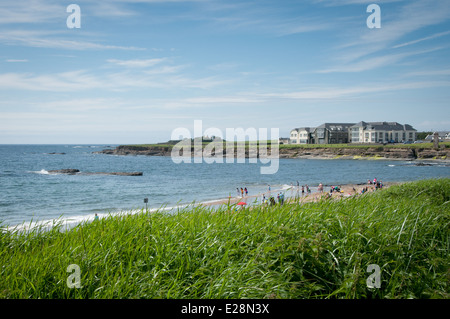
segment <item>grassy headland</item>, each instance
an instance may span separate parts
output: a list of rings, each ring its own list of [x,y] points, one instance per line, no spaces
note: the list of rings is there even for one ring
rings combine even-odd
[[[316,149],[339,148],[351,148],[362,149],[377,148],[381,150],[385,148],[389,148],[418,149],[432,149],[435,145],[431,143],[403,144],[402,143],[392,144],[359,144],[349,143],[347,144],[280,144],[278,149]],[[145,144],[140,144],[126,145],[129,146],[141,148],[166,147],[171,150],[176,143],[165,142],[167,143]],[[259,146],[260,142],[246,141],[248,142],[233,142],[234,147],[243,147],[247,148],[250,146]],[[441,148],[447,149],[450,148],[450,142],[440,142],[439,144]],[[270,147],[272,142],[273,141],[266,141],[264,145]],[[201,142],[203,148],[211,142]],[[226,149],[228,143],[222,142],[223,149]]]
[[[27,233],[2,232],[0,236],[0,298],[449,298],[450,194],[450,179],[420,181],[393,186],[387,189],[339,200],[322,200],[317,202],[279,206],[258,206],[237,211],[227,206],[217,209],[201,207],[182,210],[175,214],[158,212],[106,218],[90,223],[84,223],[66,232],[59,231],[57,227],[50,231],[35,230]],[[66,281],[70,274],[66,270],[71,263],[80,266],[81,288],[68,288]],[[366,280],[372,274],[366,270],[371,263],[380,266],[381,288],[367,288]]]

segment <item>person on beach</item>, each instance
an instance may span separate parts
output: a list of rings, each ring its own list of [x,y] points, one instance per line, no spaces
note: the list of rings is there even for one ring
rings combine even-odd
[[[271,188],[269,184],[268,186],[268,190],[270,193]]]
[[[274,197],[272,195],[270,198],[270,205],[272,206],[276,204],[275,201]]]
[[[302,186],[302,196],[303,196],[305,191],[304,186],[303,184]]]
[[[245,186],[244,192],[245,190],[245,195],[248,196],[248,191],[246,187]]]
[[[96,212],[95,215],[94,220],[99,220],[99,218]]]
[[[318,187],[318,191],[322,193],[323,191],[323,186],[321,182]]]
[[[241,197],[244,197],[244,191],[242,187],[240,188],[241,192]]]
[[[236,188],[237,192],[237,196],[241,195],[240,194],[239,188]]]

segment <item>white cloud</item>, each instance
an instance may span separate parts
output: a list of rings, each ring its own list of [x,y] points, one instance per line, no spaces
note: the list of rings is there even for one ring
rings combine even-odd
[[[146,50],[143,48],[111,45],[81,40],[66,40],[62,38],[54,38],[55,35],[62,32],[48,31],[20,30],[12,30],[0,32],[0,42],[6,45],[14,45],[44,48],[58,49],[77,50]]]
[[[352,97],[359,96],[363,94],[395,91],[404,90],[415,90],[436,87],[450,87],[450,81],[427,81],[422,82],[399,83],[381,84],[374,84],[370,86],[357,86],[345,88],[321,88],[285,93],[274,93],[258,94],[262,97],[272,98],[291,99],[304,100],[315,99],[313,100],[333,99],[347,97]]]
[[[28,60],[26,59],[9,59],[5,60],[6,62],[11,63],[19,63],[28,62]]]
[[[0,24],[38,23],[53,21],[66,15],[66,7],[58,3],[50,1],[28,0],[23,0],[19,1],[2,1],[0,4]]]
[[[152,59],[144,59],[124,60],[108,59],[107,62],[115,64],[121,66],[136,68],[150,67],[161,63],[167,60],[166,58],[156,58]]]
[[[347,37],[347,41],[335,46],[332,65],[324,70],[320,71],[326,73],[335,71],[340,72],[355,72],[369,70],[393,64],[408,56],[417,55],[416,53],[395,53],[387,50],[395,49],[421,42],[430,39],[446,35],[447,32],[439,33],[429,37],[396,45],[394,44],[399,41],[404,37],[423,28],[436,25],[448,20],[450,15],[450,6],[446,2],[434,0],[428,1],[413,1],[401,2],[402,6],[390,11],[386,10],[387,13],[383,15],[383,6],[382,9],[382,24],[380,29],[370,29],[366,27],[362,27],[357,29],[351,29]],[[435,49],[431,48],[430,51],[423,50],[426,53],[431,52]]]
[[[430,53],[442,49],[442,47],[439,47],[431,49],[398,54],[391,54],[385,55],[364,59],[360,61],[355,62],[341,65],[333,68],[321,70],[316,73],[349,72],[359,72],[371,70],[378,68],[389,66],[393,64],[397,63],[406,58],[417,55]]]
[[[394,48],[398,48],[407,46],[419,43],[425,41],[441,37],[450,34],[450,31],[445,31],[447,32],[443,32],[439,33],[426,37],[412,41],[400,44],[393,47]]]

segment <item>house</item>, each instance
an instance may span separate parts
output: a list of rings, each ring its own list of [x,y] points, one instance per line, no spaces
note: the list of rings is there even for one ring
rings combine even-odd
[[[349,143],[349,128],[356,123],[325,123],[315,128],[311,134],[312,140],[313,138],[315,144],[342,144]]]
[[[296,128],[292,130],[291,129],[289,143],[292,144],[314,144],[314,141],[311,135],[311,133],[313,129],[308,127],[304,127],[300,128]]]
[[[416,130],[411,125],[405,124],[400,124],[396,122],[366,122],[362,121],[348,128],[348,132],[351,143],[377,143],[400,142],[414,142],[416,139]]]
[[[450,140],[450,132],[446,131],[438,131],[439,140],[440,142],[443,141]],[[427,135],[425,139],[425,141],[433,142],[434,140],[434,132],[433,134]]]

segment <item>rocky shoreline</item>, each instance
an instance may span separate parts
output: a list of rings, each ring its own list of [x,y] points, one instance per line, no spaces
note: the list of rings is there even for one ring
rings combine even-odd
[[[433,160],[450,161],[450,149],[446,148],[433,149],[427,148],[398,148],[379,146],[380,147],[352,148],[283,148],[279,148],[279,158],[319,159],[351,159],[360,160],[364,159],[369,160],[383,159],[392,160]],[[122,145],[112,149],[106,149],[95,153],[99,154],[118,155],[134,155],[157,156],[171,156],[172,147],[166,146],[144,146]],[[196,152],[192,147],[192,152],[193,156],[202,156],[201,152]],[[250,153],[246,149],[245,156],[246,158],[250,157]],[[237,155],[237,151],[235,148],[235,158]],[[260,156],[259,152],[256,157]],[[269,150],[269,158],[270,156],[270,148]]]

